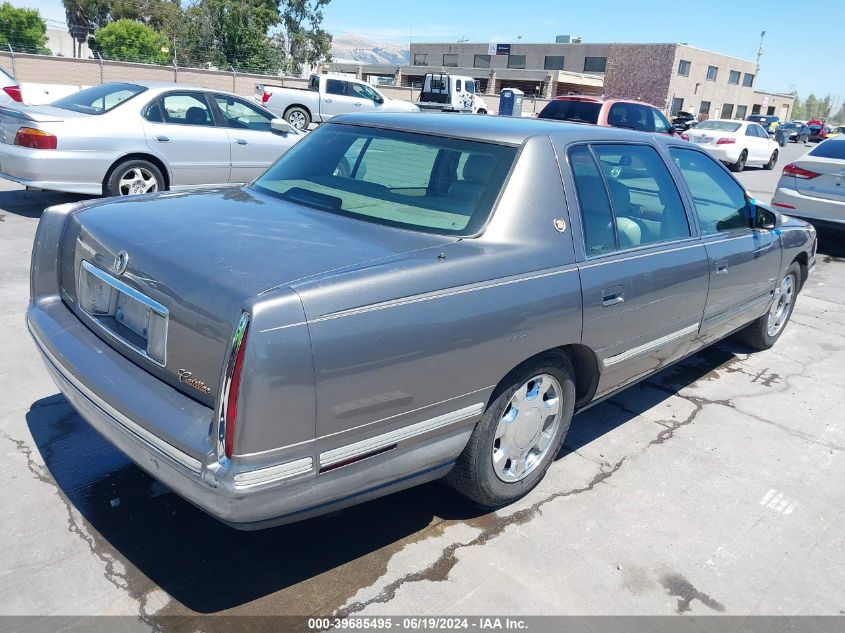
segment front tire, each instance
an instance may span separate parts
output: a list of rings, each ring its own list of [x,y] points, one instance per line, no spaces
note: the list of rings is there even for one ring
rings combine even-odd
[[[159,168],[151,162],[141,159],[131,159],[122,162],[113,167],[106,180],[104,191],[105,196],[125,196],[156,192],[166,189],[164,176]]]
[[[778,158],[778,152],[776,149],[772,154],[769,161],[763,166],[763,170],[772,170],[775,166],[777,162]]]
[[[306,131],[311,122],[311,115],[305,108],[298,106],[292,106],[285,111],[284,118],[291,126],[301,131]]]
[[[539,483],[559,450],[568,431],[574,410],[575,393],[574,372],[569,358],[561,352],[550,352],[524,364],[513,371],[505,378],[495,392],[482,418],[476,426],[468,443],[448,477],[449,482],[460,492],[473,501],[485,507],[495,507],[510,503],[525,495]]]
[[[794,308],[796,298],[800,290],[802,276],[800,267],[797,263],[793,262],[777,288],[772,303],[768,312],[751,323],[736,334],[737,338],[753,349],[759,351],[771,348],[782,334]]]
[[[739,156],[736,162],[729,164],[729,169],[734,172],[742,172],[746,166],[747,158],[747,151],[743,150]]]

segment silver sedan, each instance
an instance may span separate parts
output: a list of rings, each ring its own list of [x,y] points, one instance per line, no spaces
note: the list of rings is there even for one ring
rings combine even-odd
[[[283,153],[301,138],[302,134],[261,106],[229,93],[178,84],[145,82],[103,84],[86,89],[43,106],[24,106],[13,104],[0,107],[0,176],[33,188],[97,195],[119,196],[198,186],[248,182],[259,175]]]

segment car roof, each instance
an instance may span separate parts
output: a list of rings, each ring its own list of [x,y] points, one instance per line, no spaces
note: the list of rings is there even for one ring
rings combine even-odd
[[[217,92],[229,94],[234,94],[224,90],[199,86],[190,84],[158,81],[133,81],[111,82],[116,83],[136,85],[152,90],[177,90],[198,91]]]
[[[505,144],[520,145],[531,137],[548,136],[566,141],[656,141],[660,135],[617,128],[544,119],[449,113],[362,113],[332,117],[331,123],[358,125],[424,134],[428,134]]]
[[[743,124],[752,123],[756,123],[756,121],[743,120],[735,119],[726,119],[712,118],[707,120],[700,123],[712,122],[729,123]]]

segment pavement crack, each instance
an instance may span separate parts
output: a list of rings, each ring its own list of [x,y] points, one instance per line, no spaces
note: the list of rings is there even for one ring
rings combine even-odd
[[[450,571],[458,563],[457,552],[461,549],[483,545],[501,535],[508,526],[525,524],[537,515],[545,505],[561,498],[572,496],[591,491],[599,484],[604,482],[614,475],[623,465],[625,456],[612,466],[606,462],[602,463],[599,471],[586,486],[555,493],[538,501],[530,506],[503,517],[493,515],[496,519],[473,539],[465,543],[457,542],[451,544],[443,550],[437,560],[423,570],[407,574],[388,584],[374,597],[368,600],[356,602],[337,611],[335,615],[341,619],[362,611],[371,604],[391,602],[401,587],[410,583],[425,581],[437,582],[446,580]]]

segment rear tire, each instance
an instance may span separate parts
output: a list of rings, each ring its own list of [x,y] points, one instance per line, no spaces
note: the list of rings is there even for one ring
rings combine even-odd
[[[743,150],[735,163],[729,164],[729,169],[734,172],[742,172],[746,166],[747,158],[747,151]]]
[[[799,292],[801,288],[801,273],[800,266],[793,261],[777,289],[770,310],[765,314],[754,321],[736,334],[737,339],[753,349],[759,351],[771,348],[781,336],[791,316]]]
[[[511,372],[497,388],[482,418],[477,424],[467,445],[447,478],[450,484],[466,497],[483,506],[494,507],[510,503],[522,497],[538,484],[559,451],[570,425],[574,409],[575,393],[574,372],[569,358],[561,352],[551,352],[525,363]]]
[[[299,106],[292,106],[285,111],[284,118],[291,126],[301,131],[306,131],[311,122],[311,116],[307,109]]]
[[[104,188],[104,196],[120,196],[135,195],[166,190],[166,184],[163,174],[157,166],[149,161],[141,159],[129,159],[115,165],[107,177]]]
[[[775,166],[777,162],[778,158],[778,152],[776,149],[772,154],[769,161],[763,166],[763,169],[768,170],[772,170]]]

